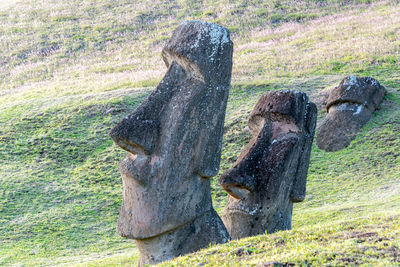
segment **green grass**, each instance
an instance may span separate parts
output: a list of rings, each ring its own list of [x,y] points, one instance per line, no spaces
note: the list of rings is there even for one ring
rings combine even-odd
[[[304,265],[399,265],[400,164],[400,6],[397,1],[278,1],[188,1],[113,1],[109,0],[91,1],[0,1],[0,265],[36,266],[41,265],[116,266],[137,264],[138,253],[133,242],[119,237],[115,228],[121,202],[122,187],[117,165],[125,153],[114,145],[108,135],[109,129],[139,105],[161,79],[166,70],[161,58],[161,49],[179,22],[188,19],[200,19],[221,24],[231,29],[234,46],[234,60],[232,86],[228,103],[220,174],[229,169],[250,137],[246,129],[248,116],[260,96],[268,90],[297,89],[306,92],[314,101],[318,101],[318,92],[337,85],[345,75],[372,76],[386,86],[388,93],[380,109],[346,149],[333,153],[323,152],[313,145],[305,201],[294,206],[293,230],[259,236],[214,247],[166,264],[191,266],[195,264],[224,265],[254,265],[271,262]],[[212,180],[212,193],[215,209],[221,213],[225,205],[226,193],[217,183],[218,176]],[[319,122],[326,112],[319,110]]]
[[[2,263],[9,264],[37,257],[35,264],[48,262],[49,258],[96,253],[105,250],[113,253],[133,245],[117,236],[115,229],[115,216],[119,211],[121,187],[119,173],[115,167],[124,153],[114,147],[107,134],[109,129],[117,122],[122,110],[129,110],[136,107],[143,100],[146,93],[131,91],[132,96],[118,97],[118,91],[114,91],[110,102],[110,94],[97,95],[91,100],[89,96],[64,98],[61,103],[56,103],[43,108],[46,104],[40,101],[33,104],[20,105],[5,110],[2,114],[2,128],[0,137],[3,145],[0,151],[2,195],[0,202],[1,215],[0,219],[2,239]],[[38,112],[32,113],[36,108]]]
[[[391,266],[398,263],[400,242],[399,241],[400,231],[399,216],[388,214],[384,216],[375,214],[360,220],[338,220],[321,225],[317,224],[289,231],[284,231],[271,235],[262,235],[233,241],[227,244],[211,247],[190,255],[178,258],[160,266],[194,266],[198,265],[231,266],[265,265],[276,266],[319,266],[323,265],[336,266],[361,265],[366,264],[373,266]]]

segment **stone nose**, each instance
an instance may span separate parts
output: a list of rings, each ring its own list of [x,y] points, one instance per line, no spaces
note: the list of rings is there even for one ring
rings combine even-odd
[[[233,168],[232,168],[221,176],[219,182],[224,189],[233,197],[238,199],[242,199],[246,198],[255,191],[259,182],[258,178],[263,176],[264,160],[267,155],[266,151],[270,145],[271,137],[272,133],[270,125],[264,121],[265,124],[258,130],[258,134],[253,136],[252,140],[247,144],[238,158]]]
[[[230,170],[222,175],[219,180],[219,182],[224,189],[228,192],[228,194],[237,199],[244,199],[248,197],[254,190],[256,186],[256,178],[253,176],[244,162],[241,162]]]
[[[110,136],[116,144],[125,150],[131,153],[136,154],[144,154],[148,155],[152,153],[159,138],[160,126],[159,122],[155,120],[146,120],[134,119],[127,117],[117,124],[110,132]]]

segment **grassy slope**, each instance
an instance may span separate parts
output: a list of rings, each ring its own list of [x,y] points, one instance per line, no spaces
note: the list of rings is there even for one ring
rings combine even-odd
[[[223,261],[226,265],[275,261],[342,264],[351,263],[399,262],[400,165],[400,6],[394,2],[365,3],[348,1],[345,5],[332,1],[204,1],[203,5],[195,1],[108,1],[69,1],[65,4],[48,0],[11,3],[0,7],[0,265],[24,264],[29,265],[87,262],[91,265],[130,264],[138,260],[133,242],[120,238],[114,230],[121,199],[121,182],[116,166],[125,153],[112,145],[106,133],[122,117],[139,105],[166,72],[160,56],[161,48],[181,19],[201,19],[226,25],[233,33],[232,38],[235,44],[232,89],[228,105],[221,172],[230,167],[249,137],[245,130],[246,118],[260,95],[267,90],[296,89],[306,91],[315,101],[320,90],[334,86],[347,74],[372,75],[386,86],[389,92],[381,109],[363,129],[348,149],[329,154],[313,146],[306,200],[295,206],[292,231],[256,237],[216,247],[183,259],[182,264]],[[222,212],[226,195],[213,179],[214,206]]]

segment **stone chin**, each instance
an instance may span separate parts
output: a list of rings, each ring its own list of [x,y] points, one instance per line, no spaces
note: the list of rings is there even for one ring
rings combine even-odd
[[[261,201],[248,201],[245,199],[236,199],[229,197],[227,206],[222,217],[228,231],[233,239],[238,239],[250,236],[274,232],[281,230],[290,229],[292,210],[291,212],[292,204],[288,198],[284,199],[270,199],[267,197]],[[249,202],[258,204],[249,205]],[[284,194],[282,191],[280,195]]]
[[[246,208],[242,207],[242,200],[235,199],[233,198],[229,198],[228,203],[224,212],[223,219],[228,231],[233,239],[239,239],[248,236],[253,235],[264,234],[265,230],[265,226],[263,222],[265,218],[270,217],[263,212],[263,207],[260,205],[255,205],[251,207],[248,204]]]
[[[135,156],[130,155],[120,162],[119,169],[122,177],[123,187],[123,199],[119,217],[117,224],[117,231],[122,236],[133,239],[148,239],[165,233],[171,231],[191,222],[206,212],[212,209],[210,193],[210,183],[209,179],[204,179],[198,175],[194,174],[190,176],[182,175],[179,177],[172,173],[163,173],[165,169],[160,161],[153,161],[151,157],[141,155]],[[151,178],[155,175],[158,177],[162,172],[165,177],[171,177],[160,181]],[[190,193],[194,185],[198,189],[199,193],[194,195]],[[163,181],[170,181],[173,176],[177,182],[172,185]],[[169,186],[175,186],[176,191],[168,191]],[[147,177],[147,179],[138,180],[137,177]],[[153,159],[158,158],[153,155]],[[181,177],[187,177],[185,180]],[[177,199],[181,201],[174,201]]]
[[[255,234],[254,231],[254,226],[256,225],[255,216],[243,211],[239,210],[230,210],[225,213],[222,218],[228,231],[233,239],[239,239],[245,237],[249,235],[255,235],[262,234],[257,232]],[[229,221],[227,224],[227,217],[229,217]]]

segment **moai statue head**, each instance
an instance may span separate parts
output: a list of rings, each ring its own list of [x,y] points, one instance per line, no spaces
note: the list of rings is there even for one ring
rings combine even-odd
[[[259,100],[249,118],[248,124],[253,137],[243,150],[233,167],[221,176],[219,181],[222,186],[229,194],[227,204],[224,211],[223,220],[232,238],[237,239],[244,237],[283,230],[291,228],[292,203],[303,201],[305,197],[306,179],[314,133],[316,124],[317,110],[315,104],[309,101],[306,94],[298,91],[277,91],[264,94]]]
[[[173,33],[172,37],[162,51],[163,58],[168,70],[163,79],[152,94],[134,111],[112,129],[110,135],[117,145],[129,152],[127,157],[120,162],[119,167],[123,183],[123,201],[117,225],[119,235],[136,240],[142,256],[141,263],[155,263],[199,249],[212,243],[221,243],[229,240],[229,236],[222,222],[212,207],[209,178],[215,176],[219,169],[226,104],[230,87],[233,45],[230,39],[228,30],[218,25],[197,21],[183,22]]]
[[[337,151],[348,146],[355,137],[357,132],[362,126],[368,122],[371,117],[373,112],[377,109],[385,94],[386,90],[378,81],[370,77],[358,78],[354,76],[348,76],[343,79],[339,85],[331,90],[328,97],[326,107],[328,114],[318,128],[316,143],[319,148],[330,152]]]

